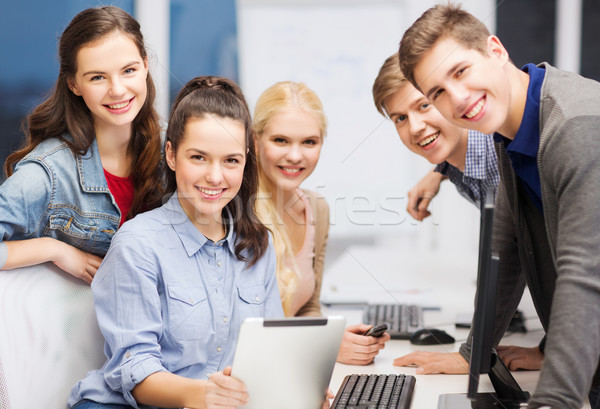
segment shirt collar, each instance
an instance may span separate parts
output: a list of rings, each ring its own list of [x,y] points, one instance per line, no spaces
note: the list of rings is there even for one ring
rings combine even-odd
[[[176,190],[171,196],[165,205],[163,206],[166,211],[169,221],[176,233],[179,237],[187,253],[190,257],[201,249],[205,245],[214,243],[201,233],[187,216],[180,204],[178,198]],[[233,228],[232,217],[228,208],[225,208],[226,214],[223,221],[226,223],[227,233],[226,237],[214,244],[220,246],[227,245],[232,254],[235,254],[235,233]]]
[[[498,134],[495,134],[495,140],[504,140],[507,146],[507,152],[511,152],[530,157],[536,158],[539,145],[539,112],[541,88],[544,80],[545,72],[543,66],[539,67],[533,64],[527,64],[521,68],[525,72],[529,74],[530,78],[526,99],[526,103],[521,123],[516,135],[512,141]]]
[[[96,139],[94,139],[87,152],[82,155],[77,155],[77,162],[80,184],[84,192],[109,192],[109,190],[104,174],[101,160]]]
[[[457,172],[472,179],[484,180],[486,177],[487,145],[485,138],[489,137],[489,136],[474,130],[468,130],[468,142],[466,155],[464,173],[457,168],[446,161],[436,165],[434,171],[446,175],[450,172]]]

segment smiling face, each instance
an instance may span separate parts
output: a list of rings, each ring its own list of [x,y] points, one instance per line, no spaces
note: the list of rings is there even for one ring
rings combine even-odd
[[[258,148],[261,167],[267,187],[271,191],[276,188],[289,192],[297,189],[304,180],[313,172],[319,159],[322,143],[321,128],[314,115],[299,108],[293,108],[278,113],[272,116],[258,140]]]
[[[396,92],[384,100],[385,109],[394,124],[402,142],[411,151],[423,157],[433,164],[438,164],[447,161],[458,167],[463,163],[465,153],[462,148],[466,149],[467,135],[468,131],[453,125],[446,120],[412,84],[405,82]]]
[[[166,146],[166,157],[168,166],[175,172],[179,202],[187,215],[200,231],[204,232],[207,226],[222,225],[221,211],[237,194],[241,187],[246,157],[245,129],[243,123],[232,119],[212,116],[202,118],[191,118],[187,120],[183,136],[175,153],[170,141]]]
[[[511,101],[511,85],[506,70],[508,59],[508,54],[496,36],[490,36],[487,41],[487,53],[483,54],[476,50],[466,48],[451,37],[441,38],[421,59],[414,69],[414,77],[425,95],[447,120],[460,127],[477,130],[487,134],[498,131],[509,126],[510,117],[509,113]]]
[[[77,70],[74,77],[69,82],[69,87],[74,94],[82,97],[91,113],[97,134],[104,129],[129,127],[143,106],[146,99],[147,91],[146,80],[148,73],[147,61],[142,58],[136,45],[132,39],[118,30],[99,40],[82,47],[77,54]]]

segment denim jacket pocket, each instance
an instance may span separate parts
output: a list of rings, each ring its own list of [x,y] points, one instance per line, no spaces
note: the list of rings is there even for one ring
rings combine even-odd
[[[83,217],[74,212],[67,213],[65,212],[61,212],[50,215],[48,225],[45,234],[73,246],[83,250],[90,239],[93,239],[94,233],[96,229],[94,223],[90,223]]]
[[[266,290],[263,284],[247,286],[241,286],[237,284],[238,295],[241,300],[239,304],[241,318],[243,319],[249,317],[260,317],[264,316],[264,304],[266,296]]]
[[[113,237],[115,233],[115,223],[108,217],[102,213],[83,214],[75,208],[67,207],[61,207],[49,215],[47,226],[42,235],[57,239],[75,247],[85,252],[95,254],[103,257],[106,253]]]
[[[168,326],[168,330],[172,336],[179,340],[185,341],[192,340],[204,339],[212,324],[210,308],[207,299],[206,289],[203,287],[191,287],[180,285],[170,285],[167,290]]]

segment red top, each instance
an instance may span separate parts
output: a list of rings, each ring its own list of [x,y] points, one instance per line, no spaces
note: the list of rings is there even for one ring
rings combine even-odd
[[[131,207],[134,195],[134,187],[132,177],[120,177],[112,174],[105,170],[104,171],[105,177],[110,191],[114,198],[121,212],[121,219],[119,224],[119,228],[124,223]]]

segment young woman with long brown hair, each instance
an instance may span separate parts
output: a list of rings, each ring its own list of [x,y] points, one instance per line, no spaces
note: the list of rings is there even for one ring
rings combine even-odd
[[[246,404],[249,398],[243,383],[229,375],[241,323],[248,317],[282,318],[283,314],[275,273],[275,258],[268,232],[254,214],[254,201],[258,186],[257,166],[251,117],[242,92],[236,84],[224,77],[196,77],[182,88],[173,106],[167,132],[166,159],[168,167],[168,191],[174,193],[163,206],[137,216],[122,227],[117,233],[92,285],[99,326],[106,340],[107,361],[102,369],[91,372],[73,388],[68,403],[76,409],[129,408],[144,405],[169,408],[235,408]]]
[[[139,24],[122,9],[110,6],[87,9],[76,15],[61,35],[59,45],[60,70],[55,86],[50,95],[23,121],[26,140],[23,148],[10,155],[5,164],[7,179],[0,187],[0,269],[6,270],[51,261],[69,274],[91,282],[115,232],[124,221],[141,212],[160,205],[163,193],[162,173],[160,164],[161,144],[158,116],[154,108],[155,89],[148,68],[148,58]]]

